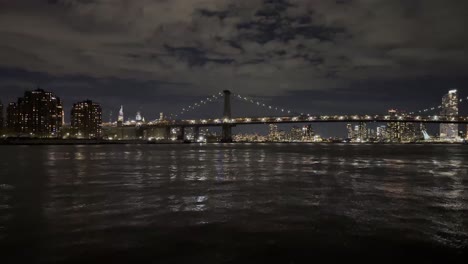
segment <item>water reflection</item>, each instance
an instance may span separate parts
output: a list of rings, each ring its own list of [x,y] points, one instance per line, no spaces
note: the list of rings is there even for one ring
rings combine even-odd
[[[0,149],[2,155],[0,177],[0,240],[4,243],[16,237],[15,243],[32,242],[37,250],[62,249],[64,255],[76,245],[87,246],[109,244],[116,239],[114,230],[127,230],[119,237],[132,244],[145,243],[127,228],[138,228],[156,233],[182,227],[215,224],[233,226],[240,230],[262,232],[288,232],[296,229],[318,235],[336,236],[337,240],[380,236],[381,230],[403,233],[410,239],[462,248],[468,246],[468,194],[466,187],[468,172],[468,149],[458,146],[447,147],[435,146],[353,146],[302,144],[298,145],[276,144],[226,145],[210,145],[92,146],[64,146],[25,148],[20,147]]]

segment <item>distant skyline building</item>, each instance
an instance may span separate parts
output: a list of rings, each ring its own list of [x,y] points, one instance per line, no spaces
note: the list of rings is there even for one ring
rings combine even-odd
[[[268,139],[271,141],[276,141],[278,138],[278,126],[275,124],[270,124],[269,126],[269,130]]]
[[[455,90],[450,90],[447,94],[443,96],[442,101],[441,116],[458,116],[458,110],[459,112],[458,103],[459,103],[458,94],[457,90],[453,89]],[[451,140],[458,138],[459,128],[458,124],[440,124],[440,139],[446,139]]]
[[[347,138],[350,140],[354,138],[353,124],[352,126],[352,124],[348,124],[346,125],[347,131]]]
[[[117,123],[118,126],[123,126],[124,120],[124,114],[123,105],[122,105],[119,111],[119,113]]]
[[[302,141],[307,141],[305,142],[312,141],[313,141],[315,134],[314,130],[313,129],[311,124],[303,126],[302,131]]]
[[[139,110],[136,114],[135,121],[137,122],[141,122],[142,120],[142,116],[140,111]]]
[[[24,97],[18,98],[17,102],[10,103],[7,110],[7,128],[9,132],[18,135],[25,135],[39,137],[58,137],[63,125],[63,107],[60,99],[50,92],[47,92],[42,89],[37,89],[32,91],[26,91]]]
[[[297,126],[293,126],[291,129],[289,136],[289,140],[294,142],[298,142],[302,141],[303,135],[302,128],[301,128]]]
[[[75,103],[71,111],[71,126],[75,134],[74,136],[78,138],[84,138],[88,139],[99,138],[102,136],[102,109],[100,105],[91,101],[92,100],[86,100],[86,101]]]
[[[382,126],[377,127],[376,132],[376,138],[377,140],[382,142],[386,141],[388,137],[387,134],[387,127],[384,125],[380,125]]]

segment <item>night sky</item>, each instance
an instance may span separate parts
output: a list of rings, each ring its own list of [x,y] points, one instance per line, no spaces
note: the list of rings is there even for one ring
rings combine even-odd
[[[54,92],[64,100],[67,109],[77,100],[92,99],[103,104],[106,122],[110,111],[116,116],[119,107],[122,103],[130,116],[140,109],[148,120],[156,118],[160,112],[174,112],[191,103],[226,89],[272,104],[312,114],[355,113],[382,113],[391,108],[401,108],[409,111],[440,104],[442,94],[456,87],[465,98],[468,94],[468,50],[467,17],[468,4],[466,0],[345,0],[327,1],[319,0],[80,0],[0,0],[0,100],[5,103],[14,100],[26,90],[41,87]],[[254,107],[236,101],[233,112],[235,116],[263,114]],[[221,115],[222,104],[201,107],[200,112],[185,117]]]

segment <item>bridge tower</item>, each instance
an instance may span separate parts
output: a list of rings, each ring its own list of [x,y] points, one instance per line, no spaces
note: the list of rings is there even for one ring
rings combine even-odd
[[[223,91],[224,95],[224,110],[223,119],[226,119],[231,120],[232,116],[231,107],[231,93],[228,89]],[[222,128],[222,137],[221,142],[232,142],[232,125],[228,124],[224,124]]]

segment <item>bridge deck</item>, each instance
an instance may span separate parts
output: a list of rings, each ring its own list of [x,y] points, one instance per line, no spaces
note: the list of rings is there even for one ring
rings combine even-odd
[[[226,119],[203,119],[181,120],[157,122],[148,124],[148,126],[155,126],[160,127],[173,126],[192,127],[197,126],[201,127],[208,126],[222,126],[227,124],[235,126],[240,125],[269,124],[313,123],[328,123],[339,122],[343,123],[370,122],[377,122],[390,123],[394,122],[409,123],[440,123],[468,124],[468,117],[464,116],[417,116],[407,115],[403,116],[361,115],[346,116],[340,115],[334,115],[332,116],[310,116],[282,117],[249,117]]]

